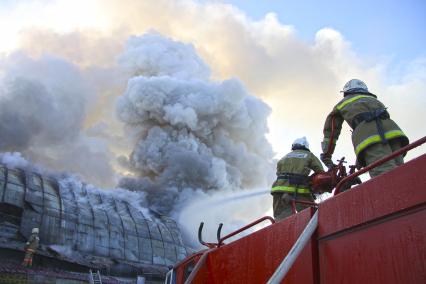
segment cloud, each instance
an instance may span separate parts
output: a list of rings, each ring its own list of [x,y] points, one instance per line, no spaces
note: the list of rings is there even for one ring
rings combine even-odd
[[[81,67],[88,67],[95,66],[99,68],[112,67],[116,62],[116,58],[121,51],[128,36],[127,32],[119,31],[113,31],[109,32],[97,30],[92,28],[87,28],[79,30],[73,30],[66,33],[56,31],[53,27],[28,27],[21,30],[20,49],[33,58],[37,58],[46,54],[53,54]]]

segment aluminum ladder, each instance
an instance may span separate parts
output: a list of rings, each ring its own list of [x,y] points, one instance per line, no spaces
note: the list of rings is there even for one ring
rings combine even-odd
[[[91,270],[89,270],[89,283],[92,284],[102,284],[101,275],[98,269],[96,272],[94,272]]]

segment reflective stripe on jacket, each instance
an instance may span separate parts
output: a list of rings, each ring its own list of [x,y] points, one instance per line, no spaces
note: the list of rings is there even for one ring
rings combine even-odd
[[[272,186],[271,193],[284,192],[295,192],[297,187],[297,192],[302,194],[306,194],[310,193],[310,190],[308,182],[308,176],[312,169],[316,173],[323,172],[323,168],[321,163],[317,157],[308,150],[304,149],[297,149],[289,153],[280,160],[277,164],[277,179]],[[290,178],[280,178],[280,176],[290,175],[293,174],[306,177],[306,181],[302,183],[297,185],[290,182]]]
[[[337,141],[341,131],[342,125],[345,120],[351,126],[355,117],[360,114],[366,112],[370,112],[379,109],[385,109],[385,107],[373,94],[352,94],[346,96],[334,107],[332,111],[327,117],[323,130],[324,136],[322,143],[322,148],[323,152],[332,155]],[[358,160],[361,165],[364,165],[362,154],[367,147],[373,144],[382,142],[377,129],[376,121],[373,120],[369,122],[363,121],[352,131],[352,143]],[[383,126],[385,140],[399,139],[402,146],[408,145],[409,142],[407,137],[395,122],[391,119],[383,119],[381,122]],[[332,126],[334,123],[334,132]]]
[[[282,192],[287,192],[292,193],[296,192],[296,187],[294,186],[278,186],[280,185],[272,187],[271,192],[271,193]],[[297,193],[303,194],[307,194],[311,193],[310,189],[308,188],[297,188]]]
[[[376,134],[365,139],[356,146],[355,151],[355,152],[358,157],[358,154],[362,152],[364,149],[373,144],[381,142],[381,138],[380,135]],[[405,135],[401,130],[392,130],[387,132],[386,133],[385,131],[384,136],[386,140],[390,140],[394,138],[406,136]]]

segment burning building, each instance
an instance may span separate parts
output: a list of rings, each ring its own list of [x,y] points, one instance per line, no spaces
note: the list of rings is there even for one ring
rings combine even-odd
[[[10,168],[0,165],[0,259],[21,258],[25,242],[31,233],[32,228],[39,227],[41,247],[37,253],[41,264],[57,262],[62,268],[78,266],[82,269],[95,268],[117,275],[145,275],[161,278],[170,266],[187,256],[187,250],[182,241],[180,233],[175,221],[168,217],[153,214],[147,209],[140,207],[112,192],[90,189],[87,185],[70,180],[60,180],[43,176],[34,172]]]

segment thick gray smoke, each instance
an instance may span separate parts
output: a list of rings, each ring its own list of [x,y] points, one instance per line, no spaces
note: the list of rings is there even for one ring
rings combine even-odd
[[[45,57],[36,62],[26,57],[17,55],[7,63],[9,68],[5,76],[0,96],[0,134],[2,138],[0,142],[0,148],[7,150],[23,150],[34,144],[40,145],[45,144],[51,145],[60,143],[67,140],[71,140],[78,135],[85,115],[85,101],[88,91],[87,86],[84,86],[77,70],[67,63],[59,59],[49,57]]]
[[[0,152],[20,152],[27,158],[34,162],[38,162],[51,169],[82,173],[86,180],[96,182],[100,179],[91,179],[91,177],[112,177],[113,173],[109,164],[109,152],[102,139],[86,135],[84,125],[87,114],[96,97],[95,92],[83,75],[80,69],[67,61],[51,56],[44,56],[38,59],[33,59],[19,53],[17,53],[0,60]]]
[[[210,70],[198,56],[192,46],[177,42],[154,33],[150,33],[140,37],[134,37],[129,40],[126,51],[121,57],[122,66],[131,74],[136,75],[129,80],[127,89],[117,102],[118,117],[125,123],[131,136],[135,138],[135,147],[128,162],[139,179],[123,179],[120,186],[149,192],[148,198],[155,209],[167,214],[193,195],[195,191],[209,191],[245,189],[267,186],[273,172],[272,158],[273,154],[265,136],[267,132],[267,118],[271,109],[260,100],[250,95],[239,81],[235,79],[216,82],[209,79]]]

